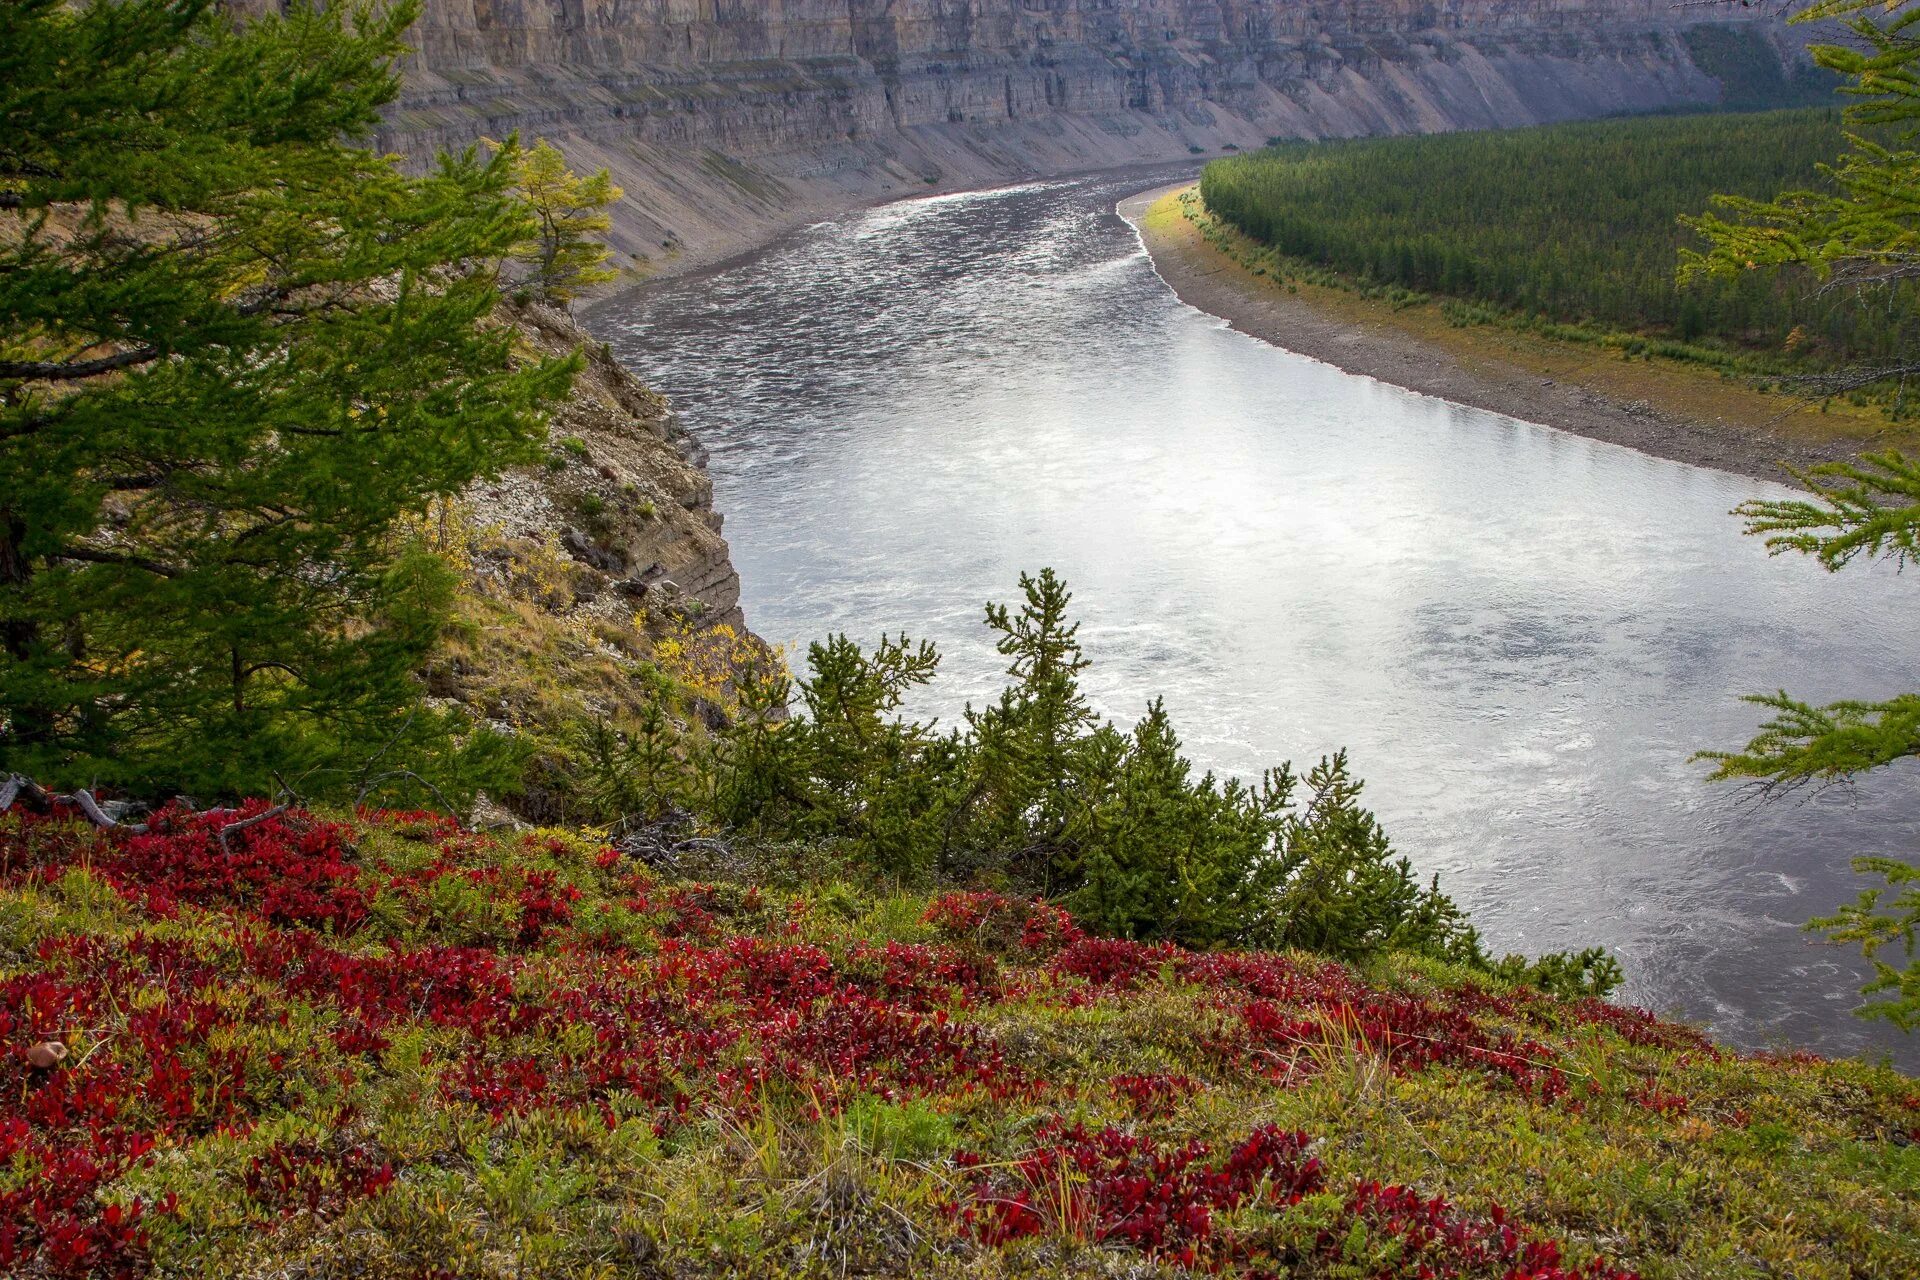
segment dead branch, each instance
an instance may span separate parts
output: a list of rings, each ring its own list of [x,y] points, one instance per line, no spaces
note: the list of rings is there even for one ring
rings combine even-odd
[[[63,807],[75,808],[96,827],[137,835],[148,834],[151,823],[124,823],[109,815],[89,789],[83,788],[67,794],[50,792],[25,775],[10,774],[0,784],[0,814],[8,811],[23,798],[40,810],[51,811]],[[285,815],[299,802],[299,797],[282,781],[282,802],[259,813],[223,824],[217,831],[222,847],[226,847],[228,837],[235,833]],[[209,817],[236,812],[229,807],[211,807],[197,812],[194,816]]]
[[[231,834],[268,821],[283,815],[291,809],[292,801],[285,801],[255,815],[225,824],[218,831],[218,837],[223,849],[227,849],[227,839]]]
[[[89,378],[152,361],[161,355],[154,347],[140,347],[90,360],[69,362],[51,361],[0,361],[0,379],[45,380],[75,380]]]
[[[408,779],[420,785],[439,803],[441,811],[454,818],[464,831],[466,826],[457,809],[437,786],[411,770],[403,769],[394,769],[366,778],[356,794],[355,801],[356,809],[363,805],[366,798],[378,784],[389,780]]]
[[[124,831],[134,834],[146,834],[149,824],[124,824],[105,812],[90,790],[83,788],[69,794],[49,792],[24,775],[11,774],[0,787],[0,812],[9,811],[23,796],[39,809],[50,811],[63,806],[77,809],[97,827]]]

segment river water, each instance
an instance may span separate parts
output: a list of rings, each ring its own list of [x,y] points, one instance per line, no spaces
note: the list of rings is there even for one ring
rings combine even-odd
[[[1883,566],[1831,576],[1744,539],[1728,508],[1771,487],[1406,392],[1252,340],[1176,300],[1113,205],[1146,180],[1072,180],[899,203],[810,228],[739,264],[629,294],[589,318],[627,364],[671,398],[712,454],[712,472],[754,630],[795,650],[834,630],[869,639],[901,628],[942,646],[942,677],[920,709],[948,716],[998,690],[1000,662],[980,621],[984,601],[1013,599],[1018,571],[1053,565],[1074,589],[1095,705],[1127,725],[1160,693],[1198,763],[1239,775],[1345,746],[1395,844],[1467,906],[1495,949],[1533,952],[1603,943],[1630,974],[1622,999],[1703,1022],[1738,1045],[1881,1055],[1920,1069],[1917,1039],[1850,1016],[1866,965],[1852,950],[1819,945],[1799,925],[1854,895],[1853,854],[1916,850],[1920,811],[1912,770],[1885,771],[1852,790],[1759,805],[1705,781],[1695,750],[1744,743],[1758,720],[1739,694],[1783,687],[1816,700],[1884,696],[1920,683],[1920,645],[1904,611],[1911,585]]]

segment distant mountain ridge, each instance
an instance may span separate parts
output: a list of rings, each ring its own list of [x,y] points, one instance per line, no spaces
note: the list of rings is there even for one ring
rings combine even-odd
[[[766,0],[426,0],[406,89],[382,142],[415,155],[517,130],[557,141],[579,165],[608,165],[631,196],[615,234],[623,251],[683,264],[744,248],[787,226],[883,197],[1217,153],[1279,136],[1306,137],[1510,126],[1600,115],[1718,105],[1735,79],[1741,102],[1789,80],[1799,43],[1774,16],[1655,0]]]

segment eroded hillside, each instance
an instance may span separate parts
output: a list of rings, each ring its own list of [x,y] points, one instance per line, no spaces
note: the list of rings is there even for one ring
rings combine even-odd
[[[630,195],[615,230],[619,248],[655,267],[709,259],[756,243],[776,229],[882,197],[1221,152],[1278,136],[1312,137],[1490,127],[1719,103],[1729,81],[1779,82],[1791,48],[1773,17],[1652,0],[1128,0],[1054,0],[1045,6],[1001,0],[808,0],[745,6],[688,0],[553,4],[429,0],[413,38],[418,53],[385,142],[416,155],[517,129],[558,141],[578,165],[607,165]]]

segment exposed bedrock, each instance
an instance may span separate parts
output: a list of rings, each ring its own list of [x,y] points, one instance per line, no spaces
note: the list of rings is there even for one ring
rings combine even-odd
[[[1318,137],[1504,126],[1717,103],[1728,58],[1776,74],[1798,42],[1771,16],[1655,0],[762,0],[427,0],[402,101],[392,110],[385,145],[417,155],[515,131],[556,141],[579,166],[608,165],[628,194],[615,229],[617,247],[657,268],[687,266],[751,246],[783,228],[880,198],[1221,152],[1279,136]],[[1710,24],[1730,31],[1706,57],[1699,29]]]

